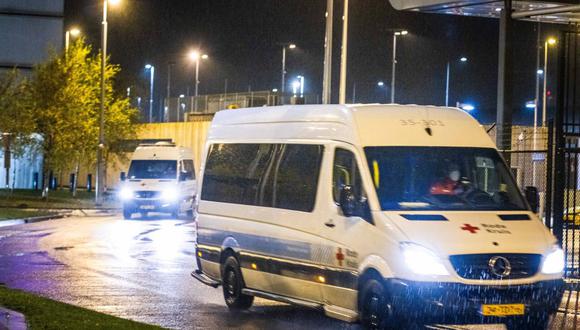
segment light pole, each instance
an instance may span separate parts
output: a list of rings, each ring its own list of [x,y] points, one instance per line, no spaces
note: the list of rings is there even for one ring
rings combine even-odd
[[[295,49],[296,45],[292,43],[288,44],[284,44],[282,48],[282,62],[281,81],[281,89],[283,95],[285,91],[285,86],[286,66],[286,49]]]
[[[297,77],[297,78],[300,84],[300,97],[302,98],[304,95],[304,76],[300,75],[298,76]]]
[[[395,96],[396,76],[396,67],[397,59],[396,55],[397,51],[397,37],[399,36],[403,36],[408,34],[408,31],[404,30],[400,31],[397,31],[393,33],[393,49],[392,60],[392,64],[391,91],[391,103],[395,103]]]
[[[154,81],[155,67],[150,64],[145,65],[145,69],[150,71],[150,88],[149,109],[149,113],[148,118],[149,123],[152,123],[153,104],[154,86]]]
[[[445,102],[445,106],[448,107],[449,105],[449,101],[450,83],[450,70],[451,70],[450,66],[451,66],[449,61],[448,60],[446,67],[446,83]],[[469,60],[465,57],[462,57],[458,60],[462,63],[464,63],[468,61]]]
[[[194,50],[189,53],[189,57],[194,63],[195,61],[195,91],[194,96],[198,96],[199,90],[199,82],[200,84],[199,77],[200,63],[200,59],[207,59],[210,57],[206,54],[200,55],[200,51]]]
[[[107,42],[108,24],[107,20],[108,8],[108,4],[117,5],[121,0],[103,0],[103,13],[101,43],[102,43],[101,56],[101,77],[100,81],[101,93],[99,120],[99,142],[97,148],[97,173],[95,201],[97,205],[101,205],[104,191],[104,181],[105,183],[104,172],[105,166],[103,156],[103,150],[105,146],[104,128],[105,96],[105,77],[107,53]]]
[[[340,71],[339,90],[339,104],[346,104],[346,89],[347,61],[348,39],[348,14],[349,4],[348,0],[344,0],[343,28],[342,34],[341,57]]]
[[[65,32],[65,53],[69,53],[68,52],[70,46],[70,42],[71,36],[73,37],[77,37],[82,32],[77,28],[71,28]]]
[[[324,49],[325,47],[324,61],[323,82],[322,103],[327,104],[331,103],[332,60],[333,36],[333,24],[334,0],[327,0],[326,23],[325,40]]]
[[[547,109],[547,91],[548,63],[548,49],[550,45],[555,45],[557,41],[555,38],[548,38],[544,45],[544,58],[543,81],[543,96],[542,123],[542,127],[545,127],[546,123]]]

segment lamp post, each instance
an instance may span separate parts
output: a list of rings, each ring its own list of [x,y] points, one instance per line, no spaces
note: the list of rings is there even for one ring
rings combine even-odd
[[[339,92],[339,104],[346,104],[346,89],[347,61],[348,39],[348,14],[349,4],[348,0],[344,0],[343,29],[342,34],[341,57],[340,69]]]
[[[542,127],[545,127],[546,123],[547,111],[547,91],[548,63],[548,49],[550,45],[555,45],[557,41],[555,38],[548,38],[544,45],[544,58],[543,81],[543,94],[542,123]]]
[[[199,90],[199,82],[200,84],[199,77],[200,63],[200,59],[204,59],[204,60],[209,58],[210,57],[206,54],[201,55],[199,51],[195,50],[194,50],[189,53],[189,57],[194,63],[195,61],[195,91],[194,96],[198,96]]]
[[[396,67],[397,59],[396,55],[397,51],[397,37],[399,36],[403,36],[408,34],[408,31],[404,30],[400,31],[395,31],[393,34],[393,46],[392,63],[391,90],[391,103],[395,103],[395,96],[396,76]]]
[[[102,45],[101,54],[101,77],[100,81],[101,93],[99,120],[99,140],[97,148],[97,173],[95,201],[97,205],[101,205],[104,191],[104,172],[105,166],[103,156],[103,150],[105,146],[104,127],[105,97],[105,76],[107,53],[107,42],[108,24],[107,20],[108,8],[108,4],[117,5],[121,0],[103,0],[103,13],[102,28],[101,41]]]
[[[82,32],[77,28],[71,28],[65,32],[65,53],[69,53],[68,52],[70,46],[70,42],[71,36],[73,37],[77,37]]]
[[[288,44],[284,44],[282,48],[282,62],[281,81],[281,89],[283,95],[285,91],[285,86],[286,66],[286,49],[295,49],[296,45],[292,43]]]
[[[149,108],[149,112],[148,119],[149,123],[152,123],[153,104],[154,88],[154,81],[155,67],[150,64],[145,65],[145,69],[150,71],[150,89]]]
[[[448,107],[449,105],[450,82],[450,70],[451,70],[450,66],[450,62],[448,60],[446,67],[446,83],[445,102],[445,106]],[[458,60],[462,63],[464,63],[468,61],[469,60],[465,57],[462,57]]]

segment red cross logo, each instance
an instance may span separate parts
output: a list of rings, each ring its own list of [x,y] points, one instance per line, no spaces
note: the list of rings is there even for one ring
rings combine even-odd
[[[472,226],[469,224],[464,224],[464,226],[460,228],[463,230],[469,231],[472,234],[476,234],[479,229],[478,227]]]
[[[338,251],[335,256],[336,256],[337,261],[338,259],[339,266],[342,266],[343,260],[345,259],[345,255],[342,252],[342,250],[339,246]]]

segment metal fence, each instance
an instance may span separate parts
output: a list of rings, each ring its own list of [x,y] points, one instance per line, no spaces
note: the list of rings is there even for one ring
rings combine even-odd
[[[195,116],[213,114],[219,110],[240,108],[270,106],[286,104],[319,104],[320,102],[318,95],[308,95],[298,96],[268,91],[257,91],[255,92],[229,93],[225,94],[202,95],[195,97],[186,97],[170,98],[165,100],[164,117],[164,122],[173,122],[188,121],[191,116]]]

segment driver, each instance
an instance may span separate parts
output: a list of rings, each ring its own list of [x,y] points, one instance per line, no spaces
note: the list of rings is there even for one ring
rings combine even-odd
[[[462,186],[460,181],[461,177],[461,173],[457,164],[453,163],[448,166],[447,173],[445,177],[433,183],[430,189],[430,195],[457,195],[463,192]]]

